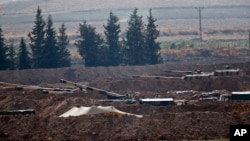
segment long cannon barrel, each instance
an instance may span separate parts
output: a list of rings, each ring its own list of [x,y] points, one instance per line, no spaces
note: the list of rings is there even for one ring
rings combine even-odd
[[[189,71],[179,70],[165,70],[165,72],[170,73],[180,73],[193,74],[199,74],[203,72],[200,70],[195,70],[191,71],[187,70]]]
[[[131,77],[136,78],[148,78],[161,79],[184,79],[181,77],[173,77],[159,76],[153,76],[139,75],[134,75]]]
[[[76,89],[69,89],[53,88],[46,88],[38,86],[32,85],[24,85],[9,83],[4,82],[0,82],[0,85],[3,89],[8,90],[16,90],[31,91],[41,91],[45,93],[54,94],[63,94],[74,93],[72,92]]]
[[[214,75],[217,76],[221,76],[234,75],[239,75],[240,71],[239,69],[228,69],[226,70],[215,70]]]
[[[208,73],[194,74],[185,75],[184,78],[184,80],[200,79],[206,78],[210,78],[214,76],[214,75],[213,71],[212,73]]]
[[[42,91],[43,93],[52,94],[69,94],[73,93],[74,89],[69,89],[53,88],[47,88],[36,86],[23,86],[16,88],[21,90],[28,91],[34,91],[34,90],[38,91]]]
[[[0,86],[4,87],[2,88],[7,88],[7,91],[9,89],[10,90],[14,89],[15,90],[39,90],[43,88],[38,86],[26,85],[14,84],[12,83],[0,82]]]
[[[8,83],[4,82],[0,82],[0,86],[5,87],[17,87],[19,85],[17,84]]]
[[[125,98],[129,97],[126,95],[119,94],[114,92],[110,92],[102,89],[97,89],[99,88],[92,87],[85,85],[69,81],[62,79],[61,78],[60,82],[63,83],[78,87],[78,88],[82,89],[86,89],[84,90],[89,91],[95,92],[100,94],[105,95],[110,99]]]
[[[33,109],[27,109],[25,110],[2,110],[0,111],[0,115],[24,115],[31,114],[35,114],[35,110]]]
[[[53,91],[60,92],[58,91],[71,92],[75,90],[76,89],[70,89],[56,88],[45,88],[41,87],[43,88],[38,88],[38,90],[47,91]]]
[[[83,85],[73,82],[67,80],[61,79],[60,78],[60,83],[64,83],[72,86],[75,86],[81,89],[82,91],[82,89],[86,89],[86,87],[87,86]]]

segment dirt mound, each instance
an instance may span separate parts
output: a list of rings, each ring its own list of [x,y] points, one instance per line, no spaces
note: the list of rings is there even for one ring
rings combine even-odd
[[[249,76],[241,76],[243,77],[236,76],[233,76],[229,77],[221,77],[197,80],[198,79],[191,80],[169,79],[156,79],[150,78],[128,79],[104,79],[93,82],[89,84],[95,87],[106,89],[113,91],[121,92],[126,93],[144,92],[159,93],[163,94],[169,91],[182,91],[186,90],[203,91],[208,91],[219,90],[223,89],[231,91],[241,91],[248,90],[248,88]]]
[[[144,117],[140,119],[133,116],[109,114],[87,115],[78,117],[60,118],[59,115],[67,111],[74,106],[81,105],[87,106],[96,105],[106,105],[103,103],[98,101],[94,94],[81,92],[71,95],[50,95],[39,92],[33,92],[25,93],[5,91],[1,90],[1,100],[0,105],[1,109],[23,109],[32,108],[36,109],[36,115],[22,116],[0,116],[0,139],[9,140],[21,140],[25,139],[36,140],[113,140],[163,140],[168,139],[172,140],[185,139],[212,139],[229,138],[229,126],[233,124],[250,124],[250,118],[249,101],[243,102],[233,102],[229,103],[219,102],[211,102],[199,103],[183,106],[176,106],[160,107],[147,105],[143,106],[138,104],[130,105],[111,103],[105,103],[108,105],[114,105],[119,109],[123,111],[144,115]]]
[[[126,104],[123,102],[104,102],[99,100],[106,99],[106,96],[90,92],[76,91],[72,94],[55,95],[51,94],[46,94],[41,91],[20,91],[16,90],[8,91],[0,88],[0,110],[35,109],[37,114],[33,115],[0,116],[0,140],[87,140],[178,140],[185,139],[189,140],[194,139],[229,139],[229,126],[236,124],[250,124],[250,101],[240,101],[222,102],[218,101],[208,102],[201,102],[194,100],[188,102],[188,105],[179,106],[175,105],[169,106],[156,106],[136,104]],[[162,97],[172,97],[175,99],[184,99],[191,100],[194,95],[199,94],[203,91],[208,92],[217,89],[224,89],[228,91],[243,91],[250,90],[250,77],[248,72],[238,76],[224,76],[207,79],[196,80],[156,79],[143,78],[141,79],[130,77],[133,75],[168,75],[163,71],[169,69],[192,70],[196,69],[207,70],[213,70],[215,66],[222,69],[225,64],[205,65],[195,65],[164,64],[155,66],[113,67],[106,67],[88,68],[80,67],[56,69],[47,69],[15,71],[4,71],[0,72],[0,81],[10,82],[24,84],[36,84],[47,87],[64,87],[57,82],[62,78],[83,83],[99,88],[123,94],[128,93],[134,95],[137,100],[141,97],[154,97],[159,94]],[[143,115],[143,119],[132,116],[115,114],[111,113],[94,115],[87,115],[76,117],[63,118],[57,117],[75,106],[113,106],[122,111],[135,114]],[[249,70],[249,63],[238,63],[229,65],[245,70]],[[193,90],[192,92],[184,93],[176,93],[173,91],[184,91],[187,90]]]

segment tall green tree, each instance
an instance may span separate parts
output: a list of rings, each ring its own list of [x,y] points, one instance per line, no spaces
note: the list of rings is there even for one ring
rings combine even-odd
[[[30,39],[30,45],[32,52],[32,59],[34,67],[35,68],[39,68],[43,67],[43,61],[42,63],[43,53],[44,42],[45,30],[45,22],[42,15],[42,11],[39,6],[37,9],[37,10],[35,22],[34,22],[35,24],[32,30],[33,31],[29,33],[28,36]]]
[[[4,34],[3,36],[1,25],[0,26],[0,70],[4,70],[8,68],[8,64],[9,62],[7,57],[8,55],[8,49],[5,43],[4,42],[5,38],[4,40]]]
[[[109,17],[109,19],[107,21],[107,25],[104,25],[104,29],[105,29],[104,33],[106,38],[106,41],[109,47],[108,50],[108,64],[112,66],[116,66],[120,64],[121,64],[121,53],[120,55],[121,50],[121,46],[119,42],[119,33],[121,32],[120,27],[120,25],[118,23],[119,19],[118,18],[115,14],[113,14],[111,10]]]
[[[127,55],[128,60],[127,64],[132,65],[143,65],[146,63],[145,60],[145,56],[144,32],[144,24],[142,19],[143,17],[138,15],[138,10],[136,7],[133,12],[130,16],[130,19],[128,23],[127,36],[126,34],[127,43],[126,41],[127,51]]]
[[[146,30],[146,37],[145,42],[146,52],[145,56],[146,54],[147,63],[152,64],[162,63],[162,59],[160,55],[160,43],[155,40],[158,38],[160,32],[161,31],[157,30],[157,25],[155,23],[157,20],[153,17],[152,13],[152,9],[150,9],[149,12],[149,16],[147,17],[148,21],[147,27]]]
[[[126,39],[124,38],[122,38],[121,45],[121,65],[128,65],[128,62],[129,58],[127,57],[129,57],[129,53],[128,48],[126,44]]]
[[[62,67],[67,67],[71,66],[71,62],[70,53],[67,48],[67,47],[69,43],[68,37],[66,33],[66,29],[64,24],[63,23],[59,29],[59,35],[57,37],[58,41],[59,55],[59,66]]]
[[[84,23],[79,25],[79,30],[80,34],[79,36],[79,40],[77,40],[75,44],[78,49],[79,54],[81,55],[85,62],[85,66],[98,66],[99,64],[99,53],[100,53],[98,49],[103,44],[103,40],[102,40],[100,35],[96,33],[95,28],[90,25],[87,24],[85,20]]]
[[[109,53],[109,46],[107,44],[103,43],[103,44],[98,45],[97,54],[98,52],[97,60],[98,58],[97,66],[110,66]],[[104,42],[102,39],[101,42]]]
[[[18,54],[17,53],[18,61],[17,65],[18,67],[16,68],[21,69],[30,69],[31,67],[31,62],[30,53],[28,51],[24,38],[22,37],[20,41],[20,46]]]
[[[14,45],[13,40],[10,45],[8,51],[9,49],[8,53],[9,67],[10,70],[12,70],[16,69],[16,54],[14,49]]]
[[[43,51],[42,53],[43,57],[41,61],[42,68],[55,68],[59,67],[59,56],[60,58],[59,52],[58,45],[57,47],[56,31],[53,26],[52,16],[50,14],[48,17],[45,33],[45,37]]]

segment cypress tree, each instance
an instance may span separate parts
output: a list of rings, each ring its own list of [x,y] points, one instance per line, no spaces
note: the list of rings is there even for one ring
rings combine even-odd
[[[75,44],[78,49],[79,54],[81,55],[85,62],[85,66],[98,66],[99,64],[99,53],[100,53],[98,49],[101,45],[103,42],[103,41],[100,36],[100,35],[96,33],[95,28],[90,25],[87,24],[85,20],[84,23],[79,25],[79,31],[80,33],[79,40],[77,40]]]
[[[121,49],[119,41],[119,33],[121,32],[120,27],[120,25],[118,23],[118,17],[111,12],[110,13],[108,21],[107,19],[107,23],[106,27],[104,24],[105,31],[104,32],[106,39],[106,41],[109,47],[108,50],[108,64],[112,66],[116,66],[120,64],[121,62],[121,55],[120,53]]]
[[[20,41],[20,46],[18,54],[18,69],[30,69],[31,67],[31,59],[29,55],[31,54],[28,52],[24,38],[22,37]]]
[[[66,29],[64,24],[63,23],[59,29],[59,34],[57,38],[58,40],[59,56],[59,66],[62,67],[67,67],[71,66],[71,62],[70,53],[67,48],[67,46],[69,43],[68,37],[66,33]]]
[[[121,65],[127,65],[129,61],[127,60],[129,60],[128,55],[129,57],[129,53],[128,48],[126,44],[126,39],[124,38],[122,38],[121,45]]]
[[[130,16],[130,19],[128,23],[127,35],[126,36],[127,40],[126,44],[128,53],[127,55],[128,61],[127,59],[129,65],[143,65],[146,63],[145,61],[144,38],[144,27],[143,23],[142,16],[139,16],[137,12],[138,10],[136,7],[133,12]]]
[[[8,68],[8,60],[7,58],[8,54],[7,55],[8,51],[7,53],[8,49],[6,45],[5,46],[4,40],[5,40],[3,35],[2,33],[2,29],[0,24],[0,70],[4,70]]]
[[[159,50],[160,50],[160,43],[156,41],[159,35],[159,30],[155,29],[157,28],[157,25],[155,25],[156,20],[157,21],[152,15],[152,11],[150,8],[149,12],[149,16],[147,17],[148,21],[146,32],[146,41],[145,39],[146,45],[145,43],[146,50],[146,54],[147,62],[150,64],[155,64],[160,63],[162,62],[162,58],[161,58]]]
[[[99,46],[98,44],[97,54],[98,52],[97,60],[98,58],[97,66],[110,66],[109,53],[109,46],[106,44],[101,44]],[[105,41],[100,41],[103,42]]]
[[[32,59],[34,66],[34,68],[41,68],[43,65],[42,59],[43,57],[44,38],[45,32],[44,27],[45,29],[45,21],[43,19],[42,14],[41,16],[42,11],[39,6],[37,9],[36,19],[34,23],[35,23],[34,28],[33,26],[32,32],[29,33],[28,36],[29,37],[31,42],[30,41],[30,45],[32,52]]]
[[[45,68],[54,68],[59,67],[59,50],[57,46],[56,33],[56,32],[53,26],[53,23],[51,15],[48,16],[47,24],[45,32],[45,40],[42,55],[43,53],[43,57],[41,61],[42,66],[40,67]]]
[[[9,63],[9,69],[12,70],[16,69],[16,54],[14,48],[14,44],[12,41],[9,47],[8,55]]]

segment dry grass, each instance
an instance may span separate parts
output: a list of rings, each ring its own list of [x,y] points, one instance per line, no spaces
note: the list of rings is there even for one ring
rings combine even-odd
[[[164,56],[169,56],[184,57],[182,58],[186,57],[197,56],[202,56],[204,52],[205,51],[211,55],[212,56],[222,57],[225,56],[247,56],[249,50],[245,48],[241,48],[223,47],[211,47],[207,48],[193,48],[195,49],[190,48],[172,49],[163,49],[161,50],[161,54]]]
[[[224,28],[205,29],[202,31],[203,40],[238,40],[247,39],[250,28],[240,28],[226,27]],[[160,31],[160,37],[157,39],[162,42],[167,41],[181,40],[185,40],[198,39],[200,35],[198,34],[200,34],[198,29],[184,29],[166,28],[161,28]]]

